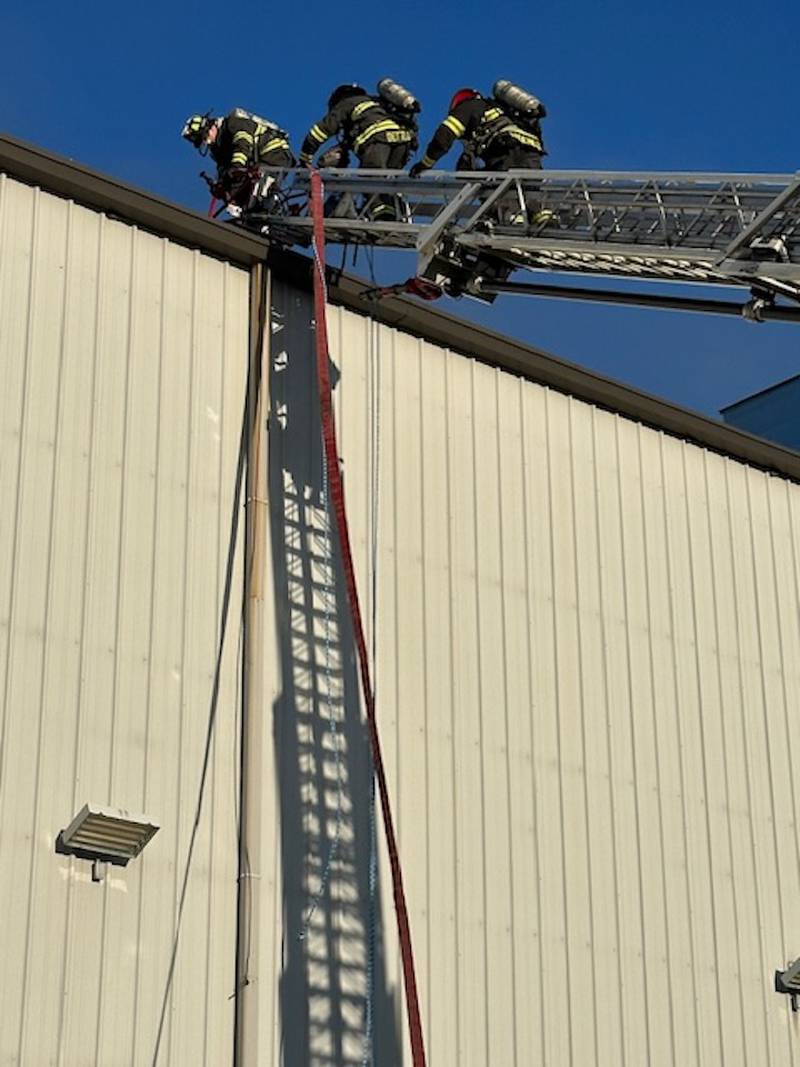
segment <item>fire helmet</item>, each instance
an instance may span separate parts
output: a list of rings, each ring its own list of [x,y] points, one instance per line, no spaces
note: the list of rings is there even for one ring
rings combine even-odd
[[[480,94],[477,90],[470,88],[461,88],[453,96],[450,103],[449,109],[451,112],[459,105],[469,100],[479,98]]]
[[[205,143],[209,130],[216,120],[209,112],[202,115],[198,114],[192,115],[186,120],[180,135],[194,145],[194,147],[199,148]]]
[[[353,83],[339,85],[334,89],[329,98],[328,103],[329,110],[333,109],[336,105],[349,96],[360,95],[368,95],[365,89],[360,85]]]

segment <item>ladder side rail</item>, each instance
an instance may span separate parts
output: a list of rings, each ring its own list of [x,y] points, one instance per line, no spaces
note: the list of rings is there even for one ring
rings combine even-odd
[[[434,256],[436,247],[445,229],[461,208],[466,202],[473,199],[479,188],[478,182],[464,185],[460,193],[456,196],[450,202],[418,236],[416,245],[418,256],[418,271],[421,275]]]
[[[774,216],[788,205],[800,202],[800,174],[798,174],[790,184],[759,214],[753,219],[752,223],[743,230],[735,240],[731,242],[720,257],[720,261],[735,259],[742,248],[759,235],[759,233]]]

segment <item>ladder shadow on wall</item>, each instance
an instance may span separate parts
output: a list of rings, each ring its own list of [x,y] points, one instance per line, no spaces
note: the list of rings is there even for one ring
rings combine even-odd
[[[325,536],[322,459],[310,300],[281,288],[273,299],[269,490],[277,637],[280,649],[282,685],[273,709],[273,735],[278,776],[282,889],[282,967],[279,992],[281,1063],[287,1067],[342,1067],[353,1064],[400,1065],[399,999],[388,985],[380,905],[380,878],[375,889],[374,947],[370,969],[370,756],[367,732],[361,716],[356,656],[333,518],[329,538]],[[363,1059],[369,971],[372,969],[373,1059]]]

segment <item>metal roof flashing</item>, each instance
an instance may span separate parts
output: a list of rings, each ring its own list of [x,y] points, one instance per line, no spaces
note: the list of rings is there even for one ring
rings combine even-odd
[[[404,297],[390,297],[376,303],[363,300],[364,280],[329,270],[329,296],[332,302],[401,330],[660,430],[800,483],[800,453],[778,445],[597,374],[534,347]],[[16,179],[203,252],[245,268],[266,259],[277,278],[305,289],[311,289],[311,259],[298,253],[270,247],[266,239],[220,223],[24,141],[0,133],[0,171]]]
[[[0,133],[0,170],[17,179],[139,227],[193,248],[197,248],[241,266],[248,267],[266,256],[267,242],[260,237],[219,224],[189,209],[166,201],[147,192],[23,141]]]

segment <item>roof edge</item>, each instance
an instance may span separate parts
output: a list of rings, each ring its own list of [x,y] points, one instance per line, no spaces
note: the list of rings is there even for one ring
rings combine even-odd
[[[255,235],[220,224],[180,205],[166,201],[152,194],[43,149],[5,134],[0,134],[0,171],[20,180],[132,224],[192,248],[197,248],[244,267],[265,259],[268,245],[265,240]]]

